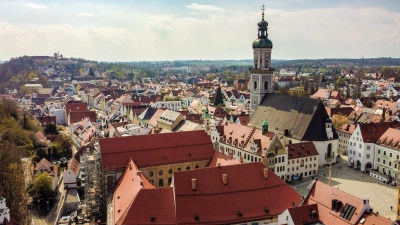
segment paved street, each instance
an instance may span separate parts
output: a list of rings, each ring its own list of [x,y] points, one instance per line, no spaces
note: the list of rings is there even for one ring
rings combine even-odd
[[[392,220],[395,220],[396,216],[397,196],[397,187],[387,185],[376,179],[358,170],[357,171],[342,164],[345,162],[341,159],[341,163],[333,166],[332,169],[332,186],[337,188],[362,199],[367,198],[369,199],[369,203],[375,212],[379,212],[379,214]],[[292,186],[302,195],[306,195],[308,186],[312,180],[312,178],[306,178]],[[320,169],[317,178],[321,181],[327,183],[329,171],[327,167],[325,167]],[[390,206],[393,206],[393,211],[391,211]],[[339,165],[341,165],[341,169],[339,169]]]

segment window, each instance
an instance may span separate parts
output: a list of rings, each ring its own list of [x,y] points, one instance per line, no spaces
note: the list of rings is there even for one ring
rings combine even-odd
[[[307,165],[305,165],[305,169],[307,169]]]
[[[197,165],[194,167],[197,169],[200,167]]]
[[[316,167],[316,163],[314,163],[314,167]]]
[[[264,84],[264,89],[267,90],[268,90],[268,85],[269,87],[268,82],[269,81],[265,81]]]
[[[370,154],[366,154],[366,158],[369,159],[370,159]]]
[[[367,150],[370,150],[370,146],[367,146]]]
[[[386,151],[382,152],[385,154],[383,155],[386,155]]]
[[[290,160],[288,160],[288,165],[290,165]]]
[[[305,161],[306,163],[308,159],[306,157]]]
[[[172,181],[172,180],[171,176],[169,179],[168,177],[168,185],[171,185]]]
[[[282,163],[286,162],[285,161],[285,158],[283,156],[282,158]]]
[[[390,162],[392,161],[389,161],[389,165],[390,167],[392,163]]]
[[[169,169],[168,172],[170,175],[172,173],[172,169]]]
[[[152,177],[153,175],[153,171],[150,171],[149,173],[149,177]]]
[[[378,153],[379,155],[381,150],[379,148]]]
[[[257,81],[254,81],[254,89],[257,89]]]
[[[181,171],[181,168],[178,168],[178,171]]]
[[[360,143],[359,148],[362,148],[362,145]]]
[[[316,157],[314,157],[314,160],[316,160]]]
[[[294,167],[292,167],[292,171],[294,171]]]
[[[163,175],[163,170],[160,170],[159,173],[159,175]]]
[[[158,182],[160,187],[163,186],[163,179],[159,179],[159,181]]]
[[[359,157],[361,157],[361,153],[359,153]]]
[[[296,170],[299,170],[299,167],[297,166]]]
[[[188,166],[187,165],[186,170],[190,170],[190,166]]]
[[[377,161],[380,162],[380,158],[378,156]]]
[[[352,150],[350,150],[350,154],[352,154]]]
[[[391,154],[390,152],[389,157],[392,157],[392,153]]]
[[[386,160],[384,158],[383,160],[383,164],[385,164]]]

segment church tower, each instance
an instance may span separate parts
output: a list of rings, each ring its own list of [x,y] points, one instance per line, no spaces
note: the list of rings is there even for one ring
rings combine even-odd
[[[271,67],[271,53],[273,45],[271,40],[268,39],[268,22],[264,20],[264,11],[265,9],[263,4],[262,8],[262,20],[258,24],[258,39],[255,40],[252,45],[253,49],[253,67],[251,70],[250,107],[250,119],[259,104],[260,104],[263,98],[266,93],[273,93],[272,84],[272,77],[275,69]]]

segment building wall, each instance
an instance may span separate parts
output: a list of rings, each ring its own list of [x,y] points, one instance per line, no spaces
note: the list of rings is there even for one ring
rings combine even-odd
[[[339,139],[338,142],[338,153],[341,154],[342,154],[346,152],[348,153],[348,148],[349,140],[351,136],[352,135],[344,132],[337,131]]]
[[[327,164],[336,163],[336,158],[338,154],[337,153],[338,139],[331,139],[333,140],[325,141],[313,141],[314,144],[319,154],[318,158],[318,162],[319,166],[322,166]],[[326,156],[328,149],[328,145],[331,144],[331,151],[332,153],[331,158],[326,157]]]
[[[190,162],[177,164],[167,165],[156,166],[154,167],[140,168],[140,169],[146,177],[156,188],[163,187],[169,187],[172,181],[172,176],[174,172],[186,170],[190,170],[194,169],[203,168],[208,164],[209,160],[202,160],[204,161]],[[162,186],[160,182],[162,180]]]
[[[282,214],[278,215],[278,224],[295,225],[287,208]]]
[[[64,182],[64,186],[68,185],[68,188],[76,188],[77,184],[76,186],[76,175],[69,169],[68,169],[63,176]]]
[[[304,157],[292,159],[288,160],[286,180],[293,180],[292,179],[292,175],[296,175],[300,177],[301,173],[303,178],[307,177],[314,176],[318,173],[319,163],[318,156],[306,156],[308,157]],[[289,179],[288,178],[289,175]]]
[[[66,123],[65,118],[65,109],[57,109],[53,111],[53,113],[56,118],[56,123],[59,124],[64,124]]]
[[[400,176],[399,175],[399,166],[400,166],[397,162],[399,161],[400,153],[399,151],[385,147],[380,145],[376,145],[375,147],[374,168],[379,170],[378,171],[380,172],[395,178],[395,179],[399,180]]]

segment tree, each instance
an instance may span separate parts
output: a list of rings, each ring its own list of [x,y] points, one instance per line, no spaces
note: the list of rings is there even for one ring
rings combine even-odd
[[[44,130],[45,134],[54,134],[58,135],[58,131],[56,125],[52,124],[49,124],[49,126],[48,124]]]
[[[56,197],[56,191],[52,189],[52,182],[51,178],[47,172],[46,171],[41,173],[35,178],[35,179],[33,184],[28,188],[28,192],[31,197],[33,198],[33,202],[37,202],[39,199],[42,203],[48,200],[51,200]]]
[[[342,125],[348,123],[348,118],[345,116],[339,113],[340,114],[336,114],[332,116],[332,122],[335,129],[339,129]]]
[[[223,99],[221,89],[222,88],[218,87],[217,90],[216,96],[214,102],[214,106],[223,105],[224,101],[223,103]]]
[[[68,158],[72,157],[72,148],[73,142],[70,136],[65,134],[61,135],[59,135],[55,140],[55,145],[58,151],[63,155]]]
[[[31,92],[29,88],[25,86],[21,86],[20,89],[19,94],[24,95],[32,93]]]
[[[29,72],[28,79],[31,80],[36,79],[37,78],[37,74],[35,72],[31,72],[30,74]]]
[[[274,91],[278,91],[279,87],[279,84],[278,83],[274,81],[273,84],[273,89]]]
[[[94,72],[91,66],[89,69],[89,76],[93,76],[92,77],[94,76]]]
[[[283,87],[279,88],[277,92],[281,94],[288,94],[289,93],[287,88]]]

